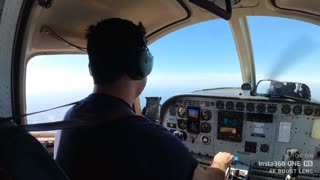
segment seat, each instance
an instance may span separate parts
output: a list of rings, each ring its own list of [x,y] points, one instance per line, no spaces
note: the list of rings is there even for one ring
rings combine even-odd
[[[0,175],[5,176],[9,179],[22,180],[68,180],[69,178],[49,154],[46,149],[42,146],[40,142],[20,126],[16,126],[16,124],[10,121],[0,123],[0,171]]]

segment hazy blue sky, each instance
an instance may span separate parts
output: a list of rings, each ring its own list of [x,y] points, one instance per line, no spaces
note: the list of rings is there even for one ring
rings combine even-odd
[[[228,22],[223,20],[216,20],[201,23],[179,30],[168,35],[148,46],[154,57],[154,68],[152,73],[148,78],[148,84],[141,96],[142,108],[145,104],[145,96],[161,96],[163,100],[178,93],[188,92],[205,88],[224,87],[241,87],[242,79],[236,49]],[[282,80],[305,82],[310,86],[313,97],[320,99],[319,66],[320,48],[320,27],[299,21],[280,18],[266,17],[248,17],[248,20],[253,47],[257,77],[257,80],[264,78],[271,78]],[[28,111],[38,110],[52,106],[58,105],[81,99],[92,91],[92,81],[87,69],[87,55],[61,55],[59,56],[42,56],[36,57],[29,62],[27,73],[27,101]]]

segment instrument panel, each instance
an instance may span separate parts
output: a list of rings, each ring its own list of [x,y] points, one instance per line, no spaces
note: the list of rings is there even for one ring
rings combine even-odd
[[[300,176],[306,179],[316,179],[320,177],[320,138],[315,129],[320,121],[320,105],[305,102],[282,99],[269,99],[262,97],[251,98],[225,97],[207,95],[187,94],[175,96],[166,101],[161,108],[160,123],[181,140],[189,149],[201,166],[206,167],[210,165],[215,154],[222,151],[232,153],[240,164],[248,166],[243,176],[249,176],[255,179],[266,179],[266,176],[272,179],[285,177],[289,173],[293,171],[298,171]],[[288,167],[288,162],[294,160],[304,164],[292,170],[292,167]],[[272,173],[273,170],[280,173]],[[292,158],[293,154],[298,157]]]

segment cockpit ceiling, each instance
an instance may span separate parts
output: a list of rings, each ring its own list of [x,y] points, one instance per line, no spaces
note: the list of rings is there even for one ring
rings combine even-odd
[[[53,38],[51,33],[46,31],[41,27],[46,26],[69,42],[78,46],[83,47],[87,46],[84,37],[85,31],[89,25],[93,24],[100,20],[110,17],[119,17],[131,20],[137,24],[140,20],[146,28],[149,42],[151,42],[168,33],[185,26],[206,20],[218,18],[217,16],[189,2],[189,0],[126,0],[92,0],[88,1],[70,0],[54,0],[50,8],[44,8],[34,4],[29,23],[30,30],[25,32],[28,39],[27,46],[29,50],[26,56],[45,53],[47,54],[58,53],[82,53],[78,49],[71,47],[64,43],[58,41],[57,39]],[[259,4],[259,0],[243,0],[233,5],[233,8],[254,7]]]
[[[32,47],[33,51],[41,51],[47,49],[55,51],[59,51],[60,48],[67,48],[67,46],[62,46],[60,42],[48,37],[48,33],[42,33],[38,34],[43,26],[47,26],[68,41],[84,48],[86,45],[84,37],[85,31],[89,25],[94,24],[100,20],[110,17],[119,17],[131,20],[136,23],[142,21],[147,30],[147,35],[163,27],[187,17],[188,13],[178,1],[172,0],[168,1],[168,0],[161,1],[157,0],[141,0],[137,1],[127,0],[92,0],[88,1],[70,0],[67,1],[63,0],[55,0],[49,9],[41,8],[38,15],[34,15],[36,26],[35,35],[32,41]]]
[[[301,12],[305,12],[316,15],[320,16],[319,1],[320,0],[310,0],[306,1],[300,0],[275,0],[275,5],[279,8],[287,10],[297,11]]]
[[[69,45],[54,38],[50,32],[46,31],[43,27],[46,26],[67,41],[80,47],[86,47],[86,42],[84,36],[88,26],[108,17],[118,17],[131,20],[136,23],[143,22],[146,28],[149,42],[152,42],[171,32],[189,25],[207,20],[219,18],[217,16],[193,4],[188,0],[117,0],[92,0],[88,1],[70,0],[54,0],[50,8],[45,8],[38,5],[34,4],[27,25],[25,33],[25,45],[27,50],[25,59],[36,54],[75,53],[81,53],[81,51]],[[319,14],[319,10],[314,8],[320,7],[320,1],[315,0],[311,0],[306,3],[299,0],[232,0],[233,14],[232,19],[239,18],[242,16],[255,15],[288,16],[297,14],[296,12],[284,9],[291,8],[300,8],[305,12],[311,12]],[[313,23],[318,22],[319,16],[311,14]],[[301,20],[301,12],[297,18]],[[279,6],[277,9],[273,6]],[[308,21],[311,19],[302,19]]]

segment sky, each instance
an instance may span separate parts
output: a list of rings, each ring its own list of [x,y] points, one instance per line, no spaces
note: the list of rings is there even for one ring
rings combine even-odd
[[[141,106],[145,106],[145,97],[155,96],[162,97],[161,104],[168,98],[177,94],[203,89],[219,87],[241,87],[242,81],[239,59],[228,22],[223,20],[212,20],[190,26],[172,33],[151,44],[149,48],[154,57],[154,67],[152,72],[148,77],[148,83],[140,98]],[[277,80],[303,82],[309,85],[313,97],[320,99],[319,67],[320,47],[320,28],[315,25],[295,20],[272,17],[248,17],[248,21],[254,54],[257,79],[272,78]],[[93,83],[88,71],[88,59],[86,55],[48,55],[34,57],[27,65],[27,111],[31,112],[63,104],[82,99],[92,92]]]

